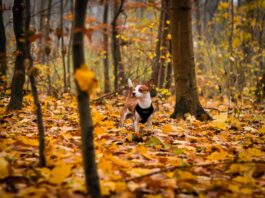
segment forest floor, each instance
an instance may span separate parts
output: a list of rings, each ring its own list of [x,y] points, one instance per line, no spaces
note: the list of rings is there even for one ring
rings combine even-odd
[[[191,116],[187,116],[186,120],[176,119],[169,119],[174,103],[173,97],[158,101],[159,110],[155,112],[153,123],[153,130],[149,131],[142,127],[141,138],[135,142],[130,120],[123,129],[119,127],[119,112],[122,105],[123,96],[105,100],[103,104],[92,105],[96,154],[102,194],[107,197],[188,197],[265,197],[265,105],[258,105],[245,101],[233,116],[227,116],[227,102],[218,99],[206,101],[202,98],[202,103],[214,118],[212,122],[201,122],[196,120]],[[24,99],[24,106],[22,110],[8,113],[4,111],[9,99],[2,99],[0,111],[0,197],[81,197],[85,197],[84,175],[80,147],[81,141],[76,99],[66,95],[60,100],[45,96],[41,96],[46,138],[46,151],[47,167],[43,168],[38,167],[38,132],[32,96],[26,95]]]

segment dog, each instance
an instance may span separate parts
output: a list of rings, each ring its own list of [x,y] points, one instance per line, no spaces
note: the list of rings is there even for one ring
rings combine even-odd
[[[134,88],[133,84],[131,80],[132,79],[128,79],[128,84],[129,88],[125,104],[121,111],[121,126],[124,126],[125,119],[132,118],[133,120],[134,131],[138,133],[139,131],[139,123],[147,123],[147,128],[150,129],[152,128],[152,118],[154,110],[152,103],[151,95],[150,92],[151,92],[152,80],[151,80],[145,84],[138,85]]]

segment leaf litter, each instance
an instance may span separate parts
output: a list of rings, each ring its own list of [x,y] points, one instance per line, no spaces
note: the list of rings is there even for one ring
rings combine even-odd
[[[223,196],[228,197],[265,197],[265,111],[263,106],[257,106],[252,109],[246,103],[247,108],[242,110],[241,116],[227,116],[224,105],[217,103],[211,102],[211,106],[220,110],[220,112],[211,112],[215,119],[210,122],[201,122],[188,115],[185,120],[169,118],[174,102],[173,97],[158,102],[159,108],[154,116],[152,130],[147,131],[143,125],[141,128],[140,139],[135,139],[131,121],[127,121],[124,128],[120,128],[119,118],[120,102],[125,98],[118,96],[117,98],[105,100],[103,104],[93,104],[92,108],[94,127],[94,140],[102,195],[106,197],[215,197]],[[42,168],[38,167],[38,141],[36,120],[34,114],[35,110],[30,96],[24,97],[24,108],[19,111],[6,113],[3,105],[0,110],[1,114],[0,120],[1,128],[0,136],[1,140],[0,149],[0,197],[64,197],[85,197],[84,173],[80,148],[81,142],[76,100],[66,93],[61,100],[45,96],[41,97],[46,136],[46,155],[48,167]],[[5,105],[8,100],[3,100]]]

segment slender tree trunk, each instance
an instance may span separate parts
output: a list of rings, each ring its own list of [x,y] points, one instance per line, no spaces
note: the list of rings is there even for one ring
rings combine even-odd
[[[168,45],[169,40],[168,39],[167,37],[169,33],[169,24],[166,22],[169,21],[169,12],[168,14],[169,6],[169,0],[164,0],[164,12],[163,23],[162,28],[163,26],[162,32],[163,30],[162,37],[161,48],[162,48],[160,53],[161,53],[160,59],[159,62],[159,79],[158,84],[160,88],[163,88],[164,86],[165,77],[167,64],[167,59],[166,57],[169,50]]]
[[[161,5],[160,18],[158,30],[158,36],[157,34],[158,39],[156,47],[156,55],[154,59],[154,62],[152,72],[152,79],[154,79],[154,82],[155,86],[158,86],[159,78],[160,61],[161,53],[161,41],[163,37],[163,26],[165,15],[165,0],[161,0]]]
[[[93,125],[91,116],[90,105],[90,98],[87,92],[81,91],[77,83],[76,84],[77,89],[78,107],[79,111],[82,141],[83,160],[84,165],[87,191],[91,194],[91,196],[96,198],[100,197],[100,189],[96,163],[95,158],[95,154],[93,142]],[[74,72],[78,69],[85,63],[84,50],[84,32],[85,24],[84,26],[85,21],[86,11],[88,0],[81,0],[83,1],[76,0],[75,3],[74,29],[73,42],[73,60]]]
[[[103,36],[104,48],[105,52],[104,63],[104,91],[105,93],[110,92],[110,86],[109,69],[109,59],[108,42],[108,29],[107,27],[108,23],[108,19],[109,1],[105,1],[104,4],[104,8],[103,23],[107,25],[106,26],[104,30]]]
[[[200,48],[202,39],[202,26],[201,15],[200,0],[196,0],[195,2],[196,14],[196,24],[197,34],[197,38],[196,36],[198,43],[197,48]],[[205,64],[204,66],[202,55],[200,50],[195,51],[198,53],[196,53],[197,57],[197,58],[196,62],[200,65],[198,67],[203,71],[205,71]]]
[[[126,81],[124,68],[122,64],[121,58],[120,43],[120,38],[117,38],[118,34],[117,25],[117,21],[119,16],[123,11],[124,1],[126,0],[121,0],[120,3],[119,8],[116,1],[114,0],[113,0],[114,12],[114,17],[112,23],[112,52],[114,68],[114,86],[115,90],[118,90],[120,84],[122,84]]]
[[[7,67],[6,50],[6,37],[4,24],[3,15],[3,10],[1,8],[3,8],[2,0],[0,0],[0,87],[3,90],[7,89],[6,88],[6,79]]]
[[[233,0],[230,0],[231,8],[231,19],[230,23],[231,25],[231,29],[229,39],[229,45],[230,57],[231,57],[229,61],[229,68],[227,74],[228,72],[228,88],[229,104],[229,109],[230,107],[230,103],[232,96],[232,87],[234,87],[234,83],[233,76],[231,75],[236,75],[233,72],[234,64],[232,59],[233,57],[233,45],[234,29],[234,7]]]
[[[48,4],[47,13],[47,17],[45,37],[45,52],[46,56],[47,72],[48,88],[48,95],[51,95],[51,71],[49,63],[50,55],[51,51],[50,40],[50,35],[49,37],[50,31],[50,22],[51,14],[52,4],[53,0],[49,0]]]
[[[40,18],[39,25],[39,32],[43,34],[44,34],[44,26],[46,11],[45,12],[46,5],[45,7],[46,0],[40,0],[40,16],[39,20]],[[46,63],[45,62],[44,47],[44,43],[45,41],[42,36],[41,39],[39,41],[39,59],[42,64]]]
[[[70,65],[71,61],[71,49],[73,36],[73,32],[74,20],[72,20],[71,25],[70,35],[69,44],[68,53],[67,57],[68,55],[67,62],[68,60],[67,65],[67,83],[69,87],[69,90],[71,90],[71,63]],[[71,0],[71,4],[70,7],[72,15],[74,15],[74,0]]]
[[[191,0],[177,0],[179,1],[170,0],[170,11],[172,42],[172,51],[174,71],[175,88],[176,96],[175,108],[173,113],[170,117],[175,118],[180,116],[184,116],[185,113],[189,113],[193,115],[200,120],[207,120],[212,118],[204,111],[201,105],[198,98],[196,81],[195,71],[195,67],[193,49],[192,33],[191,10]]]
[[[16,51],[16,56],[14,72],[12,80],[11,89],[11,96],[10,101],[8,105],[8,110],[14,110],[21,109],[22,105],[23,95],[23,87],[25,80],[25,70],[24,66],[25,52],[24,23],[25,22],[24,15],[25,17],[24,11],[25,13],[24,6],[24,0],[14,0],[13,11],[13,23],[14,31],[16,39],[17,50]]]
[[[200,4],[200,0],[195,0],[196,12],[196,24],[197,32],[199,40],[202,38],[202,28],[201,23],[202,25],[201,18],[201,13]]]
[[[173,72],[172,65],[172,61],[168,63],[167,68],[167,72],[166,83],[165,87],[166,89],[170,89],[172,84],[172,70]],[[171,40],[168,45],[169,45],[168,48],[171,55],[172,53],[172,49]]]
[[[60,23],[61,27],[60,27],[62,32],[61,39],[61,52],[62,56],[63,70],[64,87],[64,92],[67,92],[67,82],[66,69],[65,58],[66,50],[64,44],[64,31],[63,16],[64,6],[63,4],[64,0],[61,0],[60,9],[60,21],[61,19]]]
[[[32,94],[34,99],[34,103],[36,108],[37,119],[39,135],[39,165],[42,167],[46,166],[45,153],[45,141],[44,128],[43,123],[41,106],[39,101],[37,88],[36,85],[34,74],[35,73],[32,72],[28,74],[30,79],[31,84]],[[30,21],[31,17],[30,6],[30,0],[25,0],[25,49],[25,65],[28,66],[29,70],[30,71],[34,71],[32,70],[33,66],[33,60],[31,56],[30,49],[31,51],[31,44],[29,40],[30,32]]]

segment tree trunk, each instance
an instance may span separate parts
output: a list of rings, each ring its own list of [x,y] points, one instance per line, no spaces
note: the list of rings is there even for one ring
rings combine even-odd
[[[31,84],[32,94],[34,99],[34,103],[36,108],[37,119],[39,135],[39,165],[42,167],[46,166],[45,153],[45,143],[44,128],[43,123],[41,106],[39,101],[37,88],[36,85],[34,74],[33,72],[30,72],[29,75],[30,80]],[[29,71],[34,71],[33,70],[33,60],[31,56],[30,49],[31,51],[31,44],[29,40],[30,32],[30,21],[31,17],[30,6],[30,0],[25,0],[25,65],[28,63],[27,67],[28,65]]]
[[[67,62],[68,60],[67,65],[67,83],[70,91],[71,89],[71,68],[70,64],[71,58],[71,51],[73,32],[74,20],[72,20],[71,25],[70,35],[69,42],[68,54],[67,57],[68,55]],[[72,15],[74,15],[74,0],[71,0],[70,8],[71,10]]]
[[[46,13],[46,10],[45,12],[46,5],[45,7],[46,0],[40,0],[40,16],[39,20],[40,18],[39,25],[39,32],[43,34],[44,32],[44,24],[46,16],[45,17]],[[42,64],[44,64],[45,60],[44,49],[44,43],[45,41],[42,36],[39,41],[39,59]]]
[[[156,55],[154,59],[154,62],[152,70],[152,78],[154,81],[155,86],[158,86],[159,76],[160,63],[161,49],[161,41],[163,37],[163,26],[165,15],[165,0],[161,0],[161,4],[160,19],[159,23],[157,39],[158,39],[156,47]]]
[[[193,49],[192,32],[191,9],[191,0],[177,0],[179,1],[170,0],[170,11],[172,42],[172,52],[174,71],[175,88],[176,96],[176,101],[174,111],[171,117],[174,118],[181,116],[184,116],[185,112],[195,116],[198,120],[208,120],[212,118],[204,110],[201,105],[199,101],[197,90],[195,71],[195,67]]]
[[[117,25],[117,21],[120,14],[122,13],[125,0],[121,0],[120,5],[118,8],[117,3],[115,0],[113,0],[114,12],[114,17],[112,23],[112,52],[114,68],[114,86],[115,90],[118,90],[120,84],[122,84],[126,82],[124,67],[123,67],[121,59],[120,42],[120,38],[117,38],[118,34]]]
[[[97,168],[95,160],[95,154],[93,142],[93,125],[91,116],[90,105],[89,107],[90,100],[89,96],[87,92],[81,91],[77,83],[76,83],[78,99],[78,107],[79,111],[82,141],[83,160],[85,172],[86,184],[87,191],[94,197],[100,197],[100,191],[99,180],[97,172]],[[85,63],[84,50],[84,30],[85,26],[84,25],[88,0],[81,0],[83,1],[76,0],[75,3],[74,29],[73,42],[73,60],[74,72],[78,69]]]
[[[171,88],[172,80],[172,59],[171,62],[168,63],[167,68],[167,72],[166,83],[165,87],[166,89],[170,89]],[[168,49],[170,54],[172,54],[172,49],[171,40],[169,43]]]
[[[65,58],[66,50],[64,44],[64,32],[63,13],[64,9],[63,4],[64,0],[61,0],[60,7],[60,26],[62,27],[60,27],[62,35],[61,36],[61,50],[62,58],[63,68],[63,72],[64,88],[64,92],[67,92],[67,84],[66,69]]]
[[[4,24],[3,15],[3,10],[1,8],[3,8],[2,1],[3,0],[0,0],[0,85],[1,89],[4,90],[6,89],[6,77],[7,67],[6,50],[6,37]]]
[[[51,88],[52,90],[51,81],[51,72],[49,64],[50,55],[51,51],[51,47],[49,41],[50,43],[50,35],[49,37],[50,31],[50,22],[51,14],[52,4],[52,0],[49,0],[47,10],[47,17],[45,37],[45,52],[46,56],[47,72],[48,88],[48,95],[51,95]]]
[[[200,4],[200,0],[195,0],[196,12],[196,25],[198,37],[199,41],[202,37],[202,28],[201,23],[202,25],[201,20],[201,15]]]
[[[13,26],[16,39],[16,47],[17,45],[16,56],[14,72],[12,80],[11,89],[11,98],[8,106],[8,110],[14,110],[21,109],[22,105],[23,95],[23,87],[25,80],[25,70],[24,66],[25,52],[25,44],[24,39],[25,41],[24,32],[24,15],[25,17],[24,10],[24,0],[14,0],[13,11]]]
[[[108,17],[109,1],[105,1],[104,4],[104,9],[103,22],[106,26],[105,30],[104,28],[103,38],[105,54],[104,61],[104,91],[105,93],[110,92],[110,86],[109,69],[109,59],[108,42],[108,27],[107,29],[108,21]]]
[[[164,87],[165,75],[167,64],[166,59],[167,61],[166,57],[169,50],[168,45],[169,41],[167,37],[169,33],[169,24],[166,22],[169,21],[169,12],[168,14],[169,6],[169,0],[163,0],[164,2],[164,9],[163,11],[164,13],[162,29],[162,36],[161,49],[160,47],[161,52],[160,52],[161,54],[159,62],[159,79],[158,84],[160,88],[162,88]]]

